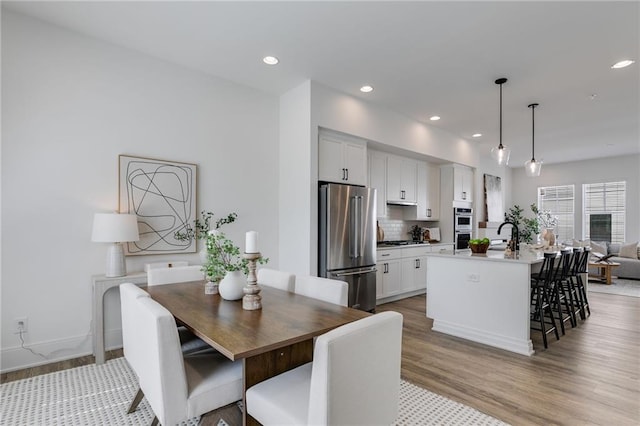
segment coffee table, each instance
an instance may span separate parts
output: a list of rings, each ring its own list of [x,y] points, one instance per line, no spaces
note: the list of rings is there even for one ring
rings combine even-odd
[[[595,262],[589,261],[589,267],[594,267],[598,268],[598,274],[589,274],[589,278],[593,278],[598,279],[605,283],[609,285],[611,284],[611,277],[613,268],[620,266],[620,263],[614,262]]]

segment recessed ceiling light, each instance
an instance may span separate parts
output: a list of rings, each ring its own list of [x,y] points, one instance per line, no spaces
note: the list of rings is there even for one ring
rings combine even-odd
[[[435,121],[440,120],[441,117],[439,116],[435,115],[431,117],[430,118],[431,121]]]
[[[480,133],[476,133],[471,136],[474,138],[478,138],[482,136],[482,134]]]
[[[279,63],[279,59],[277,57],[271,56],[267,56],[263,58],[263,62],[266,64],[271,65],[275,65]]]
[[[623,60],[621,61],[620,61],[611,66],[611,68],[616,69],[618,69],[626,67],[636,62],[632,60]]]
[[[372,92],[374,90],[372,86],[368,85],[364,85],[366,86],[362,86],[360,89],[361,92],[366,93]]]

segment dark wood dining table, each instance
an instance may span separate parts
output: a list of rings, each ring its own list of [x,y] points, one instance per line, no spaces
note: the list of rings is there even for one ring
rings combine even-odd
[[[204,281],[145,287],[149,294],[172,313],[177,321],[231,360],[243,360],[243,425],[259,424],[246,413],[246,390],[259,382],[309,362],[313,360],[313,338],[343,325],[371,315],[366,312],[333,304],[261,285],[262,309],[253,311],[243,310],[241,301],[226,301],[218,295],[207,295],[204,291]]]

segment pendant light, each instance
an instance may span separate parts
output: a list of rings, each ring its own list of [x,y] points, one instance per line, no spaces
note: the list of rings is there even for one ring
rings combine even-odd
[[[491,149],[491,156],[496,160],[499,165],[504,166],[508,164],[510,153],[510,149],[502,145],[502,85],[507,82],[507,78],[499,78],[494,82],[500,86],[500,104],[499,139],[499,145]]]
[[[536,177],[540,176],[541,168],[543,161],[541,160],[536,161],[534,151],[534,138],[535,132],[534,109],[540,104],[534,103],[527,106],[532,109],[532,158],[525,163],[525,172],[528,177]]]

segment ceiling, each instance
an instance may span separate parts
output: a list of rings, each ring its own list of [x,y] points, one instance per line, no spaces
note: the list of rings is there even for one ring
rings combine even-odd
[[[535,157],[549,163],[640,153],[640,10],[638,2],[355,2],[53,2],[3,2],[3,7],[200,71],[278,95],[309,79],[474,141],[487,150],[499,143],[499,86],[493,82],[500,77],[509,78],[503,89],[503,144],[512,149],[510,167],[520,167],[531,157],[532,119],[528,103],[540,103],[535,112]],[[625,69],[614,70],[609,67],[623,58],[638,61]],[[278,56],[280,63],[269,67],[260,60],[266,55]],[[358,90],[364,83],[376,89],[367,95]],[[443,117],[437,122],[428,121],[433,114]],[[473,133],[483,133],[481,138],[472,139]]]

